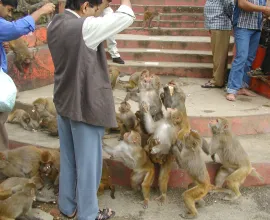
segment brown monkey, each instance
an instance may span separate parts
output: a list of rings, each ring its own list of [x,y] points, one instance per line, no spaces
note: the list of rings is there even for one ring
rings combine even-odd
[[[134,91],[138,90],[139,80],[140,82],[140,77],[142,73],[147,72],[149,73],[150,72],[146,69],[145,69],[142,71],[136,72],[132,74],[131,75],[129,79],[129,81],[124,87],[126,88],[127,92]]]
[[[124,134],[124,140],[120,142],[117,146],[111,147],[105,144],[103,147],[104,151],[111,155],[116,159],[124,163],[128,167],[133,170],[131,178],[131,184],[133,189],[137,190],[141,186],[144,199],[143,207],[147,209],[150,195],[150,189],[154,179],[155,170],[154,165],[150,160],[145,151],[141,146],[141,137],[139,133],[134,131],[132,131]]]
[[[31,178],[17,177],[11,177],[3,181],[0,185],[0,192],[4,190],[8,190],[19,185],[23,186],[24,185],[28,183],[34,183],[36,185],[36,189],[38,190],[42,188],[43,188],[44,184],[43,180],[40,177],[36,176]]]
[[[128,102],[124,101],[120,103],[119,109],[119,113],[116,115],[120,130],[120,136],[119,140],[123,140],[123,137],[125,133],[130,131],[133,130],[140,132],[139,129],[139,125],[138,120],[136,116],[131,110],[131,106]]]
[[[152,24],[151,26],[152,20],[156,17],[158,17],[158,23],[157,27],[159,27],[160,19],[160,13],[158,11],[152,12],[151,12],[147,10],[147,11],[144,12],[144,15],[142,28],[144,29],[146,26],[147,24],[148,28],[152,28]]]
[[[175,145],[172,149],[174,155],[179,166],[187,171],[190,176],[196,185],[183,193],[183,197],[185,205],[188,211],[188,213],[180,215],[184,218],[196,218],[198,214],[195,205],[196,201],[199,205],[203,205],[204,203],[203,197],[205,197],[209,191],[215,187],[211,185],[209,175],[204,161],[201,154],[202,140],[200,136],[196,131],[190,130],[190,132],[185,134],[184,138],[181,142],[180,146]]]
[[[118,81],[118,78],[120,74],[120,70],[116,67],[111,66],[110,68],[109,66],[109,73],[111,85],[112,89],[114,89]]]
[[[56,117],[52,116],[53,117],[45,117],[40,120],[39,124],[40,128],[44,131],[46,131],[50,134],[48,135],[54,136],[58,136],[58,126]]]
[[[216,153],[219,157],[222,164],[221,168],[219,170],[215,179],[215,184],[217,188],[221,188],[226,180],[228,188],[232,191],[231,195],[224,198],[226,200],[234,200],[240,197],[241,193],[239,190],[240,185],[244,183],[245,180],[248,175],[256,176],[258,178],[263,182],[263,177],[260,176],[252,166],[248,156],[241,144],[235,136],[233,136],[230,130],[228,120],[225,118],[218,118],[209,122],[209,126],[212,132],[212,137],[210,145],[211,155]]]
[[[57,150],[44,150],[41,154],[40,165],[39,169],[39,173],[41,177],[45,184],[49,185],[49,189],[52,185],[54,187],[56,194],[58,191],[59,182],[60,162],[60,152]]]
[[[46,117],[56,117],[57,115],[55,106],[53,102],[52,98],[37,98],[33,103],[33,112],[36,112],[38,116],[40,119]]]
[[[4,220],[13,219],[15,220],[16,218],[24,216],[29,217],[31,220],[31,216],[29,216],[31,212],[33,201],[35,201],[36,197],[36,188],[35,184],[31,183],[27,183],[23,188],[22,191],[19,191],[12,195],[8,198],[6,200],[0,201],[0,219]]]
[[[20,72],[21,76],[22,75],[25,73],[24,68],[25,66],[29,66],[32,61],[33,57],[31,52],[30,52],[26,43],[22,38],[20,38],[9,42],[10,48],[14,53],[15,57],[14,58],[14,63]]]
[[[98,193],[100,195],[104,194],[104,190],[106,189],[110,189],[111,190],[111,194],[110,195],[112,199],[115,199],[115,187],[112,183],[111,173],[108,165],[106,161],[104,160],[103,159],[102,176],[101,181],[99,186]]]
[[[25,146],[16,149],[10,150],[1,151],[0,154],[0,172],[4,175],[8,177],[25,177],[29,178],[34,177],[37,173],[38,175],[39,168],[39,164],[41,157],[41,152],[42,152],[39,148],[32,146]]]
[[[37,122],[31,118],[29,114],[25,111],[21,109],[16,109],[15,111],[10,114],[7,120],[8,123],[19,124],[26,130],[31,131],[37,130],[39,127],[38,122]]]

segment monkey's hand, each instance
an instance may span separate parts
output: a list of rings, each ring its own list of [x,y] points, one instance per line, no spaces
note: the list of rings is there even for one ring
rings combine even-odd
[[[141,108],[144,113],[148,113],[149,111],[149,107],[147,103],[143,101],[141,104]]]

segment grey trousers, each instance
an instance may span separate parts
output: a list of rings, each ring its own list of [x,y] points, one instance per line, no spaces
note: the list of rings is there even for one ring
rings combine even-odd
[[[104,134],[104,127],[94,126],[80,122],[76,122],[62,116],[58,116],[58,124],[60,143],[60,164],[59,195],[58,202],[60,211],[66,215],[72,215],[77,208],[77,214],[78,220],[94,220],[97,216],[99,210],[98,205],[97,193],[102,174],[102,138]]]
[[[5,113],[0,112],[0,151],[8,149],[8,136],[5,126],[5,122],[6,122],[8,117],[8,113],[5,112]]]

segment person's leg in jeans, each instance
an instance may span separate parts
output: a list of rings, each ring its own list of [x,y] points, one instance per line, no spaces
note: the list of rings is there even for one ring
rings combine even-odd
[[[77,175],[76,171],[75,152],[74,148],[75,148],[72,136],[71,123],[69,118],[58,116],[58,127],[60,142],[60,164],[59,187],[59,195],[58,200],[59,208],[62,213],[66,215],[71,216],[75,213],[77,207],[76,196],[76,187]]]
[[[247,61],[249,53],[249,49],[250,39],[254,31],[250,30],[241,28],[234,27],[234,34],[236,49],[236,55],[233,62],[228,81],[227,92],[228,93],[226,97],[229,101],[235,101],[235,98],[238,92],[242,87],[243,83],[244,71],[245,65]]]
[[[5,125],[6,122],[8,117],[8,113],[4,112],[5,113],[0,112],[0,151],[5,150],[9,149],[8,148],[8,136]]]
[[[252,64],[256,56],[257,51],[259,44],[261,33],[260,31],[254,31],[252,35],[251,36],[250,40],[249,49],[248,57],[247,61],[245,65],[244,71],[243,84],[243,88],[248,88],[250,84],[250,76],[247,74],[251,69]]]
[[[115,39],[115,36],[111,36],[113,37],[110,37],[106,40],[107,42],[108,51],[110,54],[113,60],[113,62],[121,64],[124,64],[124,62],[121,58],[119,52],[118,53],[117,43]],[[102,14],[104,17],[104,15],[113,13],[113,11],[111,7],[106,7],[108,8],[105,8]]]

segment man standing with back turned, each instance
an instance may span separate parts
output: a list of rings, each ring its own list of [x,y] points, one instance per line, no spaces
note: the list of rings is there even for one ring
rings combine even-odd
[[[66,5],[66,9],[63,14],[56,15],[48,27],[48,45],[51,53],[55,68],[54,102],[58,115],[58,122],[60,142],[60,174],[59,197],[59,208],[62,213],[69,217],[75,216],[77,211],[79,220],[103,220],[108,219],[115,214],[110,209],[98,210],[97,192],[101,178],[102,170],[102,138],[104,134],[104,127],[116,127],[117,125],[112,90],[107,68],[107,62],[105,52],[103,45],[103,41],[120,32],[131,25],[135,18],[134,14],[132,10],[130,0],[121,0],[121,5],[115,13],[101,17],[94,17],[102,0],[67,0]]]
[[[31,14],[16,21],[12,22],[5,20],[6,17],[12,17],[12,11],[17,8],[18,0],[0,0],[0,67],[3,71],[3,72],[7,73],[7,59],[5,49],[8,45],[8,41],[14,40],[35,30],[35,22],[38,21],[41,16],[47,14],[52,13],[55,9],[55,5],[51,3],[45,5],[36,11]],[[8,148],[8,135],[5,127],[5,123],[8,117],[8,112],[0,112],[0,150],[4,150]],[[0,89],[0,92],[6,92]]]

